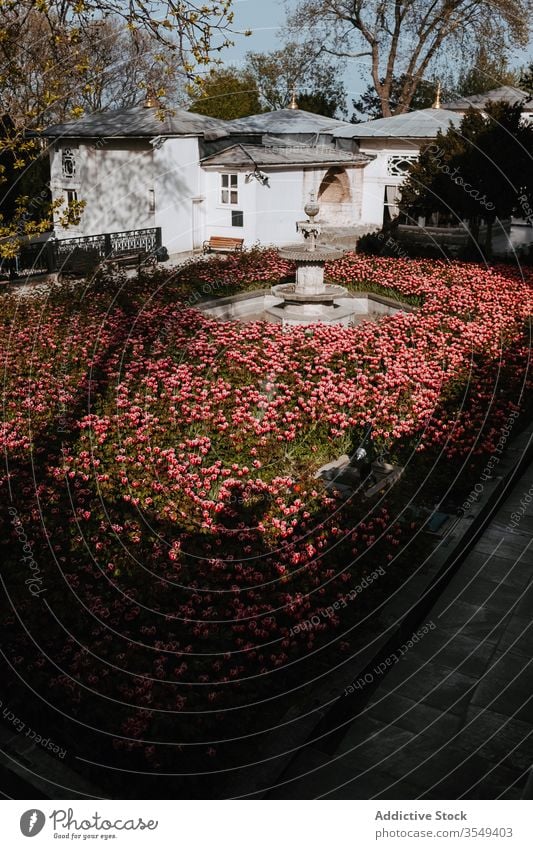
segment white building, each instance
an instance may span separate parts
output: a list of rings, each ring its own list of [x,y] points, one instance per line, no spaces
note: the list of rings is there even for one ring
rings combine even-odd
[[[521,104],[522,110],[522,115],[525,120],[533,121],[533,100],[528,92],[513,86],[505,85],[480,94],[464,96],[444,104],[443,108],[463,115],[470,107],[484,111],[489,102],[503,101],[510,105]]]
[[[78,226],[65,229],[56,222],[55,237],[64,238],[155,227],[161,227],[163,243],[171,254],[199,249],[211,235],[243,237],[245,244],[287,244],[295,241],[295,221],[303,216],[303,209],[311,191],[319,193],[324,205],[323,216],[333,224],[352,225],[360,221],[362,201],[362,170],[371,159],[353,150],[337,150],[331,133],[343,123],[298,110],[283,110],[269,115],[266,123],[289,125],[291,132],[270,137],[264,130],[239,127],[237,122],[225,122],[178,110],[161,121],[158,108],[139,106],[127,109],[92,115],[77,121],[49,128],[44,134],[50,141],[52,198],[84,200],[86,205]]]
[[[421,147],[452,126],[457,126],[469,105],[483,110],[489,100],[525,101],[527,94],[510,86],[483,95],[462,99],[443,107],[426,109],[355,125],[296,109],[285,109],[227,122],[177,109],[162,118],[159,109],[148,105],[86,116],[79,120],[49,128],[42,134],[50,140],[52,196],[69,202],[76,198],[87,202],[78,226],[65,230],[57,224],[55,232],[58,239],[156,227],[161,228],[162,242],[171,254],[201,249],[204,241],[213,235],[241,237],[247,247],[255,243],[282,245],[296,241],[295,222],[303,217],[303,207],[313,191],[321,206],[320,218],[325,232],[351,236],[378,228],[396,215],[399,188],[411,163],[418,157]],[[524,114],[529,115],[532,103],[524,103]]]
[[[418,157],[422,147],[433,140],[439,130],[446,131],[450,125],[458,126],[462,117],[454,112],[439,108],[429,108],[386,118],[371,121],[338,129],[335,134],[336,139],[355,139],[361,152],[374,157],[365,170],[362,215],[362,221],[366,224],[380,227],[398,214],[398,203],[401,185],[405,179],[408,168]]]

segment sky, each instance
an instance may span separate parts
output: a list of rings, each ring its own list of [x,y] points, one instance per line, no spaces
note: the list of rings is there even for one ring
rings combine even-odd
[[[234,35],[235,45],[221,53],[220,57],[225,64],[241,65],[245,55],[248,51],[261,52],[268,52],[276,49],[280,43],[279,29],[284,23],[286,15],[286,5],[284,0],[233,0],[232,9],[235,15],[234,28],[239,31],[252,30],[252,35],[248,37]],[[367,59],[360,59],[349,62],[343,77],[347,95],[347,103],[351,106],[351,99],[361,94],[366,88],[369,79]],[[510,65],[525,65],[532,61],[531,45],[528,49],[515,51]]]
[[[234,35],[235,46],[225,51],[220,56],[224,63],[237,65],[241,64],[247,52],[269,52],[278,48],[280,44],[280,36],[279,29],[284,24],[286,16],[286,3],[282,0],[233,0],[232,9],[235,15],[234,28],[241,31],[252,30],[252,35],[248,37]],[[344,77],[344,82],[350,104],[350,98],[359,95],[366,87],[366,75],[363,76],[361,67],[355,67],[355,63],[347,67]]]
[[[251,50],[255,52],[271,51],[277,48],[279,41],[277,35],[279,27],[285,22],[285,8],[282,0],[233,0],[232,9],[234,13],[234,28],[241,31],[252,30],[253,34],[248,37],[234,36],[235,47],[229,49],[222,58],[229,63],[239,63],[247,52]]]

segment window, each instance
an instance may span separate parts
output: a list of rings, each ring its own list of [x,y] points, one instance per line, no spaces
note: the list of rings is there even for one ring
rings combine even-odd
[[[237,227],[244,227],[244,216],[242,211],[233,210],[231,211],[232,221],[232,226]]]
[[[238,205],[238,174],[221,174],[221,203],[225,204]]]
[[[155,213],[156,208],[155,195],[155,190],[153,189],[149,189],[148,192],[148,212],[151,213]]]
[[[76,163],[74,150],[71,148],[64,148],[62,151],[62,173],[64,178],[71,179],[76,176]]]
[[[416,162],[418,158],[418,154],[414,154],[402,153],[402,154],[389,155],[387,162],[387,173],[391,176],[407,176],[410,166]]]
[[[75,190],[69,189],[65,189],[64,192],[66,196],[67,206],[71,207],[77,200],[77,191]]]
[[[384,201],[384,212],[383,223],[386,224],[398,216],[399,212],[398,202],[399,202],[401,192],[399,186],[385,186]]]

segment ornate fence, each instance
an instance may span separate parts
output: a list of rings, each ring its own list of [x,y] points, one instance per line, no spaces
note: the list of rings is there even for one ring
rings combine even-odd
[[[88,256],[101,261],[111,258],[116,255],[123,255],[129,252],[145,252],[149,254],[155,254],[162,246],[160,227],[142,229],[89,236],[49,240],[43,243],[35,243],[25,244],[21,248],[18,260],[18,269],[35,273],[59,271],[74,254],[78,256],[86,252]]]
[[[18,256],[16,266],[13,263],[12,270],[20,272],[23,271],[37,273],[45,273],[49,271],[51,258],[50,253],[49,242],[37,242],[25,244],[22,246]]]

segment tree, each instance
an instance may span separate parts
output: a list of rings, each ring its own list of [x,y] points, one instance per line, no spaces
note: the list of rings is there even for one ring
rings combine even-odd
[[[114,19],[101,20],[85,28],[72,45],[66,37],[59,45],[52,45],[47,36],[47,29],[40,14],[31,13],[26,19],[17,44],[11,46],[9,57],[4,63],[5,88],[3,94],[3,106],[17,126],[37,129],[41,126],[70,120],[82,112],[91,112],[131,106],[141,101],[145,95],[145,89],[163,90],[174,99],[179,90],[180,78],[178,67],[172,64],[172,51],[156,42],[145,32],[131,32]]]
[[[355,112],[350,119],[354,123],[382,117],[381,101],[373,86],[369,85],[363,94],[359,98],[352,101]],[[410,106],[411,110],[430,108],[435,100],[437,89],[437,82],[422,80],[419,84],[413,96]],[[404,76],[393,79],[390,98],[391,109],[397,109],[405,81]],[[447,98],[448,94],[448,86],[441,90],[441,97]]]
[[[30,15],[38,15],[47,38],[50,42],[60,48],[65,38],[72,46],[76,45],[84,32],[93,29],[95,23],[111,18],[119,21],[124,28],[134,33],[144,32],[160,44],[171,48],[185,73],[192,73],[195,64],[208,64],[214,51],[218,51],[231,44],[229,37],[233,16],[231,9],[232,0],[215,0],[202,6],[191,0],[130,0],[126,3],[121,0],[0,0],[0,26],[4,47],[14,41]]]
[[[487,224],[485,249],[487,257],[491,255],[493,223],[515,214],[523,216],[525,209],[530,209],[533,203],[533,174],[530,161],[533,156],[533,127],[523,120],[520,103],[512,106],[502,102],[488,104],[485,114],[473,109],[468,110],[458,128],[451,128],[445,133],[439,132],[435,140],[424,148],[417,163],[412,166],[407,180],[402,189],[400,208],[411,218],[439,211],[456,223],[468,219],[476,246],[481,219]]]
[[[337,113],[346,114],[346,92],[340,75],[341,71],[339,64],[327,61],[314,45],[288,42],[284,47],[270,53],[248,53],[245,69],[254,77],[264,108],[271,110],[286,108],[290,103],[294,92],[297,96],[298,104],[302,108],[332,117]]]
[[[533,98],[533,62],[528,67],[522,70],[519,80],[519,87],[528,93]]]
[[[381,113],[384,117],[409,111],[415,93],[422,80],[434,69],[444,50],[458,49],[474,42],[498,43],[504,48],[513,44],[527,44],[529,14],[533,7],[533,0],[434,0],[430,3],[425,0],[301,0],[289,17],[289,27],[300,31],[303,26],[310,30],[314,42],[331,55],[350,60],[369,58],[372,83],[381,103]],[[393,100],[393,85],[395,77],[404,79],[396,104]]]
[[[254,76],[248,71],[233,67],[213,68],[202,81],[191,86],[189,92],[193,100],[189,107],[190,111],[225,120],[231,120],[259,113],[262,109]]]
[[[491,44],[490,51],[484,43],[478,47],[475,58],[471,65],[460,72],[455,85],[455,90],[457,94],[466,96],[480,94],[503,85],[518,85],[518,74],[509,67],[507,58],[503,52],[498,50],[497,46]]]
[[[214,0],[198,6],[193,0],[74,0],[0,0],[0,83],[3,95],[3,113],[9,117],[0,130],[0,195],[9,187],[12,197],[3,200],[1,208],[14,210],[12,219],[0,218],[0,256],[12,256],[17,250],[19,237],[45,231],[51,225],[51,210],[40,207],[43,219],[35,221],[35,215],[24,211],[33,198],[12,195],[20,189],[22,177],[41,153],[35,133],[43,124],[79,116],[86,110],[104,109],[112,105],[129,105],[143,96],[143,87],[153,87],[161,97],[173,89],[177,78],[192,79],[195,65],[206,65],[217,51],[228,45],[232,19],[231,0]],[[62,221],[77,220],[81,205],[72,204]],[[6,170],[5,161],[9,162],[9,175]]]

